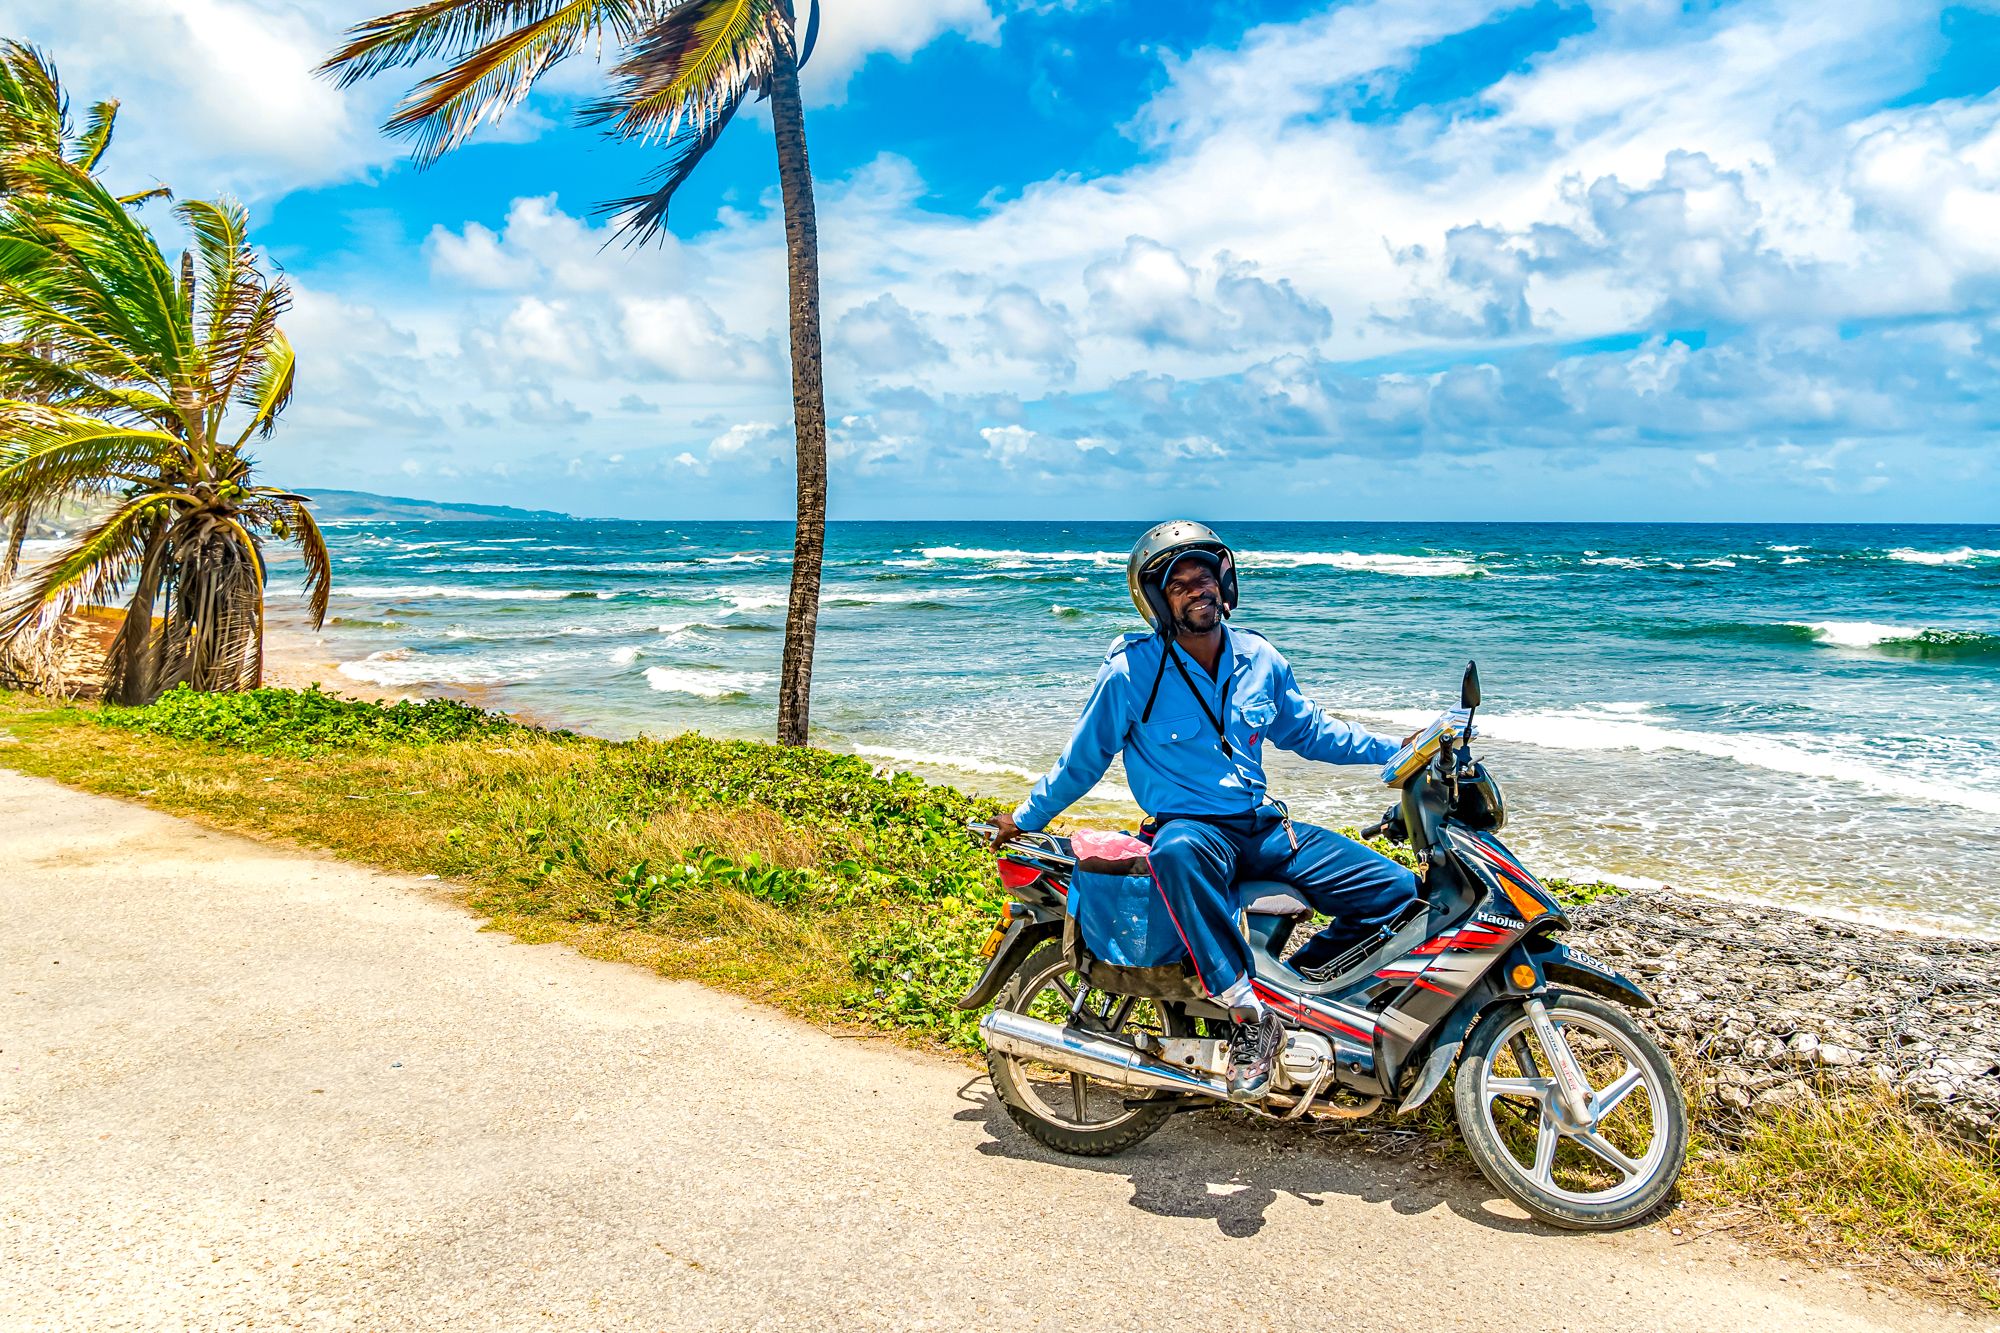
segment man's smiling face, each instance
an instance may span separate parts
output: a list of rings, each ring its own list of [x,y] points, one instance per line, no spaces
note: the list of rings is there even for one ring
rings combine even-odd
[[[1183,557],[1173,566],[1168,578],[1162,586],[1174,627],[1178,633],[1206,634],[1216,629],[1222,619],[1221,592],[1216,572],[1207,561]]]

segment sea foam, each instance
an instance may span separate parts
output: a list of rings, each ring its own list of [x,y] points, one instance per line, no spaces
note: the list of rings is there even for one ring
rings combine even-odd
[[[1927,551],[1910,548],[1895,548],[1884,553],[1889,560],[1932,566],[1961,566],[2000,558],[2000,549],[1988,549],[1965,546],[1946,551]]]
[[[659,692],[682,694],[714,700],[747,697],[750,691],[768,682],[771,678],[763,673],[669,667],[648,667],[645,672],[645,678],[652,689]]]
[[[490,588],[455,585],[382,585],[349,584],[337,586],[336,591],[340,596],[392,599],[437,598],[491,601],[533,601],[560,600],[580,594],[576,590],[546,589]]]
[[[1031,784],[1044,775],[1040,772],[1014,765],[972,756],[888,747],[856,746],[854,752],[863,757],[884,761],[881,767],[890,768],[912,766],[916,767],[1012,778]],[[1132,803],[1134,799],[1128,787],[1114,781],[1102,780],[1086,794],[1089,799]]]
[[[1854,784],[1883,795],[2000,815],[2000,791],[1957,782],[1938,781],[1851,755],[1811,748],[1790,738],[1741,733],[1697,732],[1664,726],[1632,717],[1607,715],[1608,710],[1594,707],[1553,712],[1481,713],[1477,724],[1480,734],[1490,740],[1581,752],[1629,750],[1645,753],[1670,751],[1702,755],[1769,771]],[[1413,709],[1379,714],[1407,726],[1430,720],[1429,715]]]
[[[1251,551],[1242,553],[1240,562],[1244,568],[1293,569],[1320,566],[1350,571],[1414,577],[1475,577],[1487,572],[1484,567],[1471,560],[1459,557],[1400,554],[1396,553]]]

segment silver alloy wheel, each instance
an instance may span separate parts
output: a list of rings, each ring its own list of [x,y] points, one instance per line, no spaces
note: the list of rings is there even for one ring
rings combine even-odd
[[[1517,1010],[1473,1070],[1460,1069],[1460,1078],[1474,1074],[1478,1104],[1493,1142],[1504,1146],[1498,1160],[1534,1189],[1571,1204],[1612,1206],[1647,1189],[1664,1166],[1673,1136],[1668,1101],[1679,1094],[1653,1075],[1653,1065],[1625,1033],[1582,1009],[1565,1008],[1548,1016],[1563,1052],[1543,1051],[1531,1015]],[[1615,1174],[1616,1181],[1600,1189],[1577,1189],[1557,1181],[1558,1154],[1567,1140],[1601,1171]],[[1586,1112],[1578,1117],[1566,1105],[1556,1076],[1555,1060],[1574,1059],[1588,1091]],[[1508,1145],[1509,1137],[1520,1138],[1521,1123],[1504,1123],[1495,1115],[1498,1102],[1533,1119],[1533,1150],[1526,1162]],[[1644,1095],[1645,1146],[1634,1153],[1635,1110],[1633,1094]],[[1513,1067],[1506,1073],[1496,1073],[1504,1061]]]
[[[1011,1091],[1029,1113],[1066,1129],[1094,1132],[1109,1131],[1154,1112],[1149,1108],[1126,1105],[1146,1094],[1037,1062],[1009,1056],[995,1056],[1006,1068]],[[1029,975],[1019,990],[1019,1002],[1007,1007],[1060,1023],[1067,1020],[1082,981],[1073,975],[1067,962],[1058,955],[1053,963]],[[1128,996],[1114,996],[1085,988],[1084,1024],[1092,1030],[1116,1036],[1142,1028],[1164,1036],[1154,1003]]]

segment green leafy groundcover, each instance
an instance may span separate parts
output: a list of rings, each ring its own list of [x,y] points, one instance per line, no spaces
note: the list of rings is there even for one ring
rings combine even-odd
[[[132,709],[105,708],[98,716],[104,724],[179,739],[204,741],[268,753],[301,756],[345,748],[372,748],[488,738],[520,730],[519,725],[501,715],[451,700],[402,701],[388,705],[344,699],[313,687],[306,691],[264,688],[238,693],[206,693],[180,684],[147,707]]]

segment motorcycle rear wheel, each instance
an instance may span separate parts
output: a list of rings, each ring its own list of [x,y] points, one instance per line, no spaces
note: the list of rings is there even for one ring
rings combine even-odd
[[[1127,1150],[1157,1131],[1172,1114],[1171,1101],[1043,1064],[989,1051],[987,1061],[991,1080],[1011,1120],[1034,1139],[1057,1152],[1083,1156],[1108,1156]],[[995,1001],[995,1009],[1026,1013],[1054,1022],[1067,1022],[1081,981],[1070,968],[1059,945],[1052,942],[1035,951],[1021,964]],[[1081,1024],[1093,1031],[1129,1040],[1133,1032],[1144,1029],[1162,1037],[1188,1036],[1191,1031],[1179,1007],[1087,990]]]
[[[1455,1076],[1455,1113],[1465,1144],[1486,1178],[1538,1220],[1569,1230],[1611,1230],[1639,1220],[1666,1200],[1684,1163],[1687,1144],[1686,1107],[1680,1084],[1666,1055],[1624,1010],[1589,995],[1553,992],[1542,997],[1557,1036],[1569,1049],[1590,1086],[1590,1116],[1586,1121],[1566,1115],[1555,1087],[1551,1057],[1542,1049],[1525,1003],[1510,1003],[1484,1016],[1469,1039]]]

